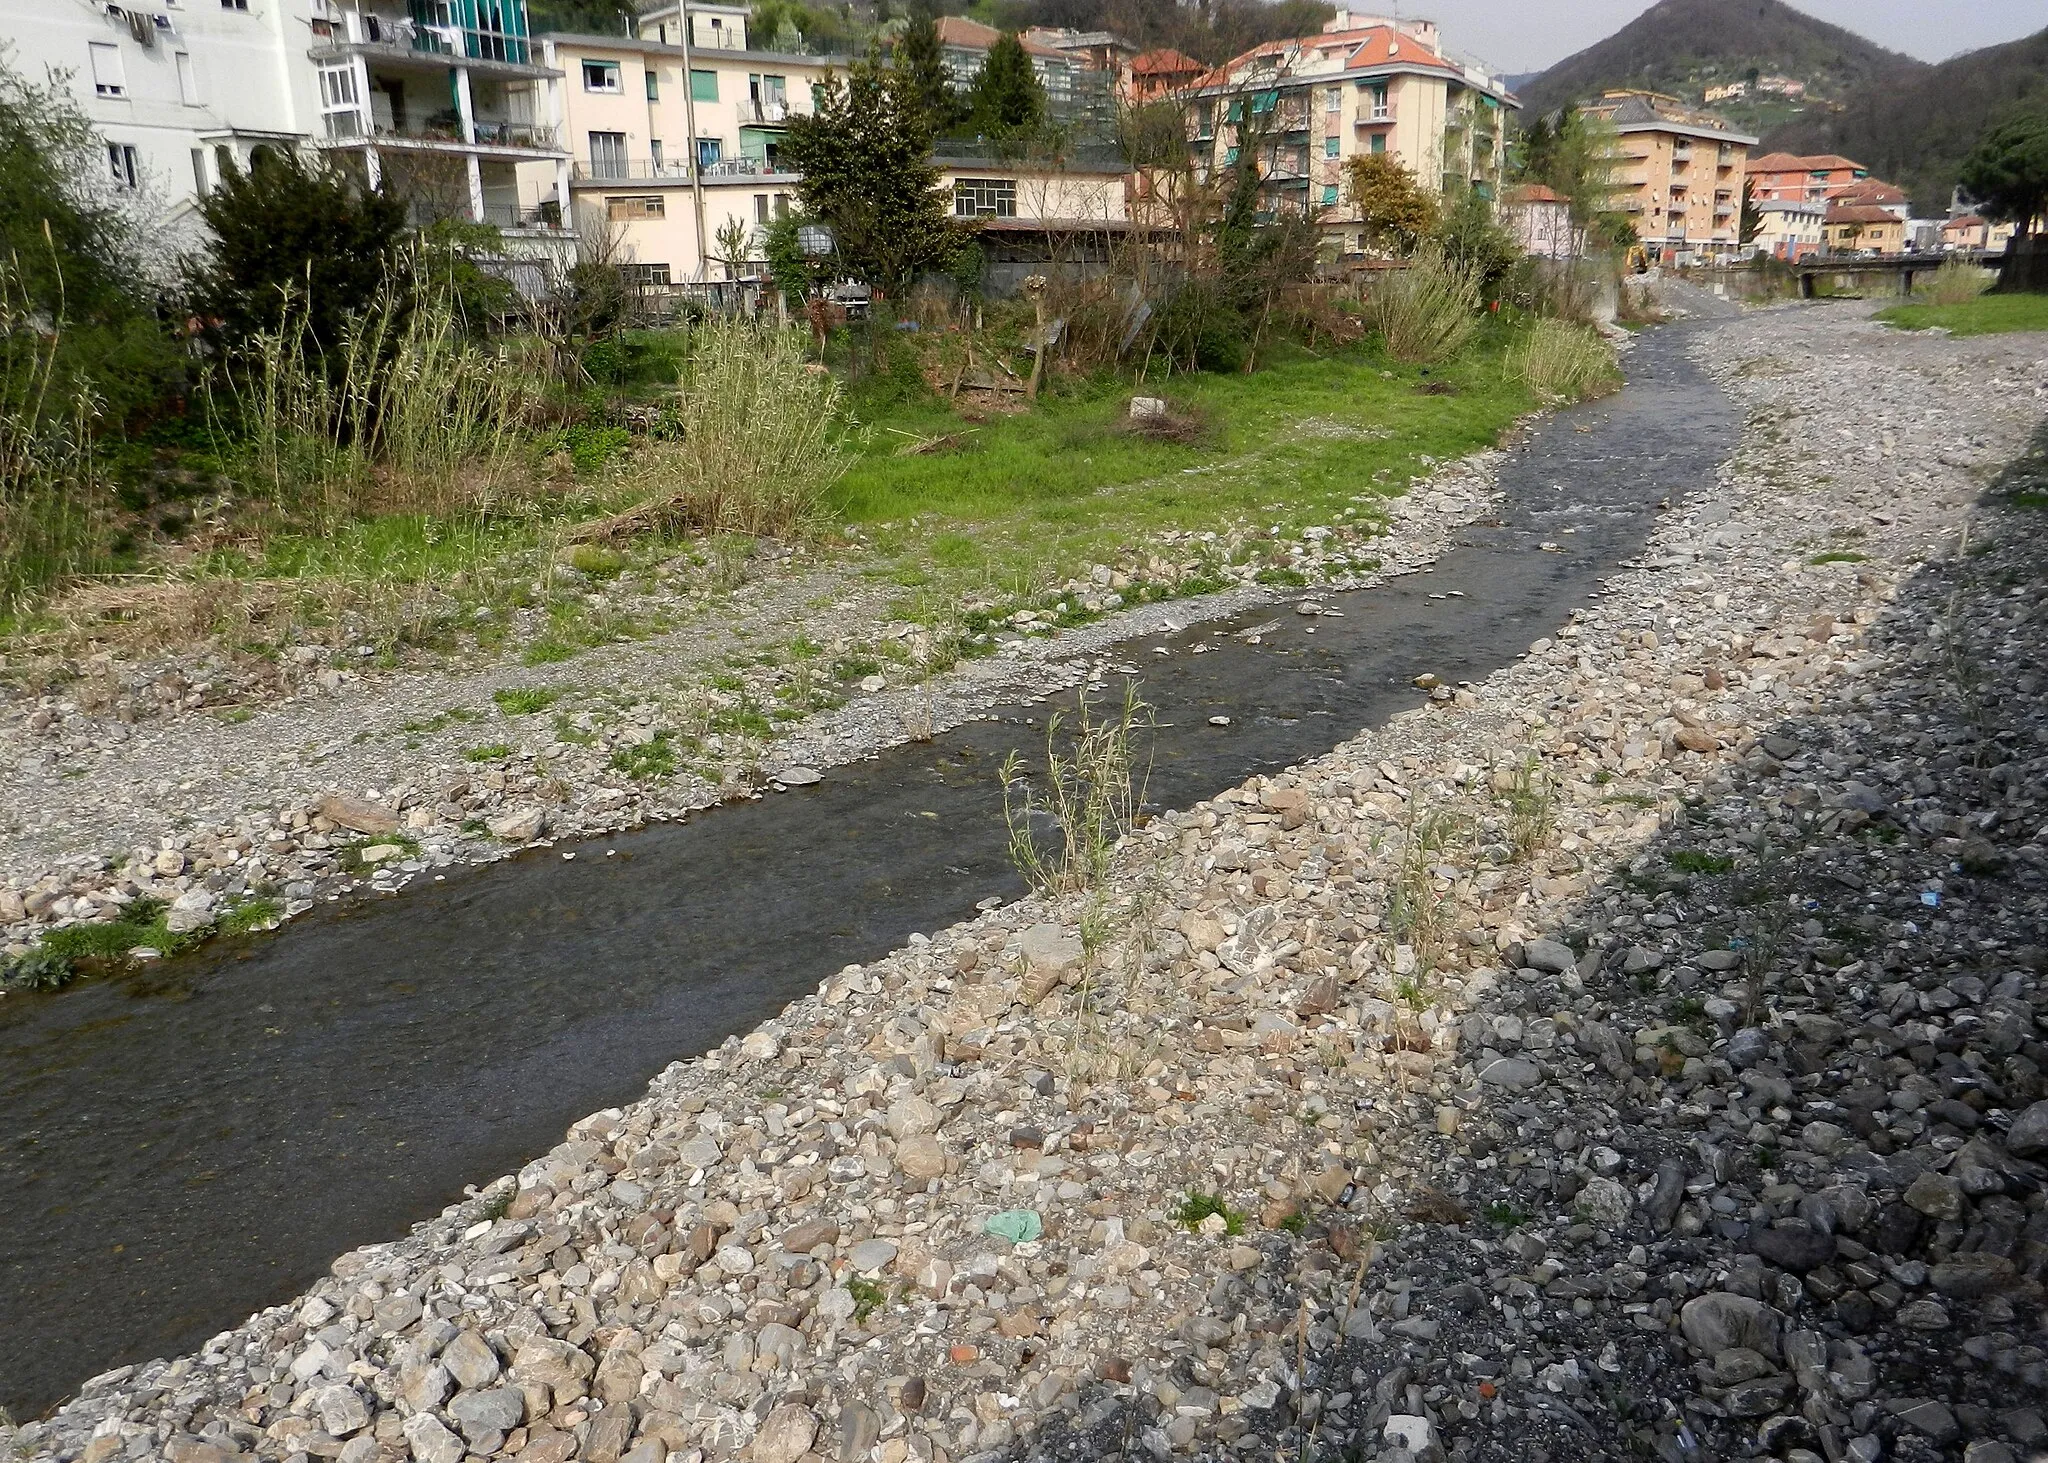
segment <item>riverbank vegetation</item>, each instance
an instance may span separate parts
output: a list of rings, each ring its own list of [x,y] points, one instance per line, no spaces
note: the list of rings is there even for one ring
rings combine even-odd
[[[1225,564],[1293,583],[1305,528],[1370,538],[1390,497],[1440,462],[1487,445],[1532,405],[1597,389],[1601,370],[1550,371],[1561,336],[1484,205],[1463,199],[1415,230],[1406,266],[1347,279],[1319,267],[1316,235],[1301,218],[1262,212],[1257,161],[1226,172],[1184,219],[1132,243],[1101,273],[1053,269],[1014,299],[988,296],[969,241],[887,273],[885,300],[848,312],[782,252],[789,312],[715,315],[689,300],[670,323],[645,327],[602,225],[538,296],[517,294],[492,268],[503,248],[483,230],[416,224],[405,200],[361,189],[319,163],[285,157],[227,182],[203,204],[212,243],[190,257],[144,266],[132,229],[88,188],[90,135],[55,95],[10,80],[0,100],[0,159],[36,185],[0,273],[0,673],[48,686],[80,654],[215,653],[361,665],[500,656],[541,664],[678,624],[678,596],[727,594],[749,579],[770,542],[834,573],[875,576],[904,591],[903,611],[940,629],[1061,600],[1069,584],[1111,563],[1141,598],[1214,588]],[[1611,363],[1597,335],[1568,338]]]
[[[1981,293],[1964,301],[1944,304],[1904,304],[1881,310],[1875,318],[1905,330],[1945,329],[1958,336],[2017,332],[2048,331],[2048,295],[2023,293],[2001,294]]]

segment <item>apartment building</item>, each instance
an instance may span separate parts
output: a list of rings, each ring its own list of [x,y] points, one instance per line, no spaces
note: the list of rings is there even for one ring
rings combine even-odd
[[[1838,155],[1798,155],[1783,153],[1770,153],[1751,160],[1746,173],[1752,182],[1752,196],[1755,201],[1794,199],[1824,204],[1835,191],[1864,181],[1871,175],[1863,165]]]
[[[1145,52],[1133,58],[1127,70],[1126,99],[1135,103],[1178,97],[1198,86],[1210,69],[1207,65],[1172,48],[1163,48]]]
[[[720,235],[738,224],[748,239],[747,259],[757,258],[757,228],[793,208],[798,178],[780,165],[780,144],[790,118],[812,111],[812,86],[846,65],[846,58],[690,48],[643,38],[549,35],[540,40],[546,64],[562,77],[555,90],[555,119],[570,155],[568,193],[578,215],[607,220],[630,257],[632,272],[652,286],[721,278],[733,272],[720,261]],[[527,187],[536,198],[547,189],[547,180],[529,171]]]
[[[1735,131],[1714,115],[1691,109],[1675,98],[1643,91],[1610,91],[1584,111],[1609,123],[1619,138],[1618,166],[1609,204],[1629,216],[1639,239],[1654,258],[1669,259],[1684,255],[1727,257],[1740,252],[1740,207],[1749,149],[1758,139]]]
[[[497,223],[518,238],[559,235],[559,191],[553,211],[520,208],[520,166],[554,164],[565,185],[567,159],[544,115],[549,69],[534,62],[522,0],[151,0],[139,8],[65,0],[11,0],[0,19],[0,36],[25,74],[63,74],[104,142],[110,174],[118,186],[143,196],[171,230],[190,222],[197,199],[217,184],[226,165],[247,167],[266,150],[310,146],[335,156],[370,183],[389,176],[406,188],[421,213]]]
[[[1495,197],[1504,174],[1506,117],[1519,105],[1504,85],[1475,63],[1454,61],[1441,50],[1435,25],[1340,12],[1319,35],[1261,44],[1211,72],[1191,93],[1190,143],[1200,170],[1234,166],[1246,145],[1261,149],[1262,194],[1269,210],[1292,208],[1314,213],[1328,241],[1340,252],[1363,251],[1358,210],[1344,198],[1344,163],[1353,156],[1389,153],[1433,191],[1452,192],[1468,187]]]
[[[1751,246],[1754,250],[1791,263],[1825,250],[1824,222],[1828,211],[1827,204],[1798,198],[1775,198],[1754,203],[1761,220],[1761,227]]]
[[[1906,222],[1885,207],[1863,204],[1831,204],[1827,209],[1824,224],[1827,251],[1833,253],[1860,254],[1897,254],[1905,251]]]
[[[740,51],[749,50],[751,6],[740,4],[698,3],[694,0],[687,7],[690,45],[694,48]],[[659,5],[639,14],[636,31],[641,38],[679,46],[683,43],[683,4]],[[781,37],[760,35],[752,37],[765,50],[775,50]]]

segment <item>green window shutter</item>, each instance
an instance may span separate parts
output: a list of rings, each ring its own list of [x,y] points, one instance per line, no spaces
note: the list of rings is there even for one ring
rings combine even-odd
[[[1386,139],[1384,134],[1376,134],[1372,137],[1371,150],[1373,154],[1383,154],[1386,150]]]
[[[691,96],[694,101],[715,102],[719,100],[717,72],[713,71],[692,69],[690,73]]]
[[[1226,121],[1230,123],[1242,122],[1244,115],[1244,102],[1240,99],[1231,101],[1228,106],[1226,114]]]
[[[1338,137],[1325,138],[1325,157],[1334,158],[1339,155],[1340,143]]]
[[[1322,202],[1326,205],[1335,205],[1338,200],[1338,187],[1333,184],[1325,184],[1322,191]]]

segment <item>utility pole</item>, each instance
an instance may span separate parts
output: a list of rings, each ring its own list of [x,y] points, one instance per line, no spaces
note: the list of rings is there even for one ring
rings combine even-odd
[[[679,0],[678,7],[685,75],[684,80],[686,124],[689,134],[686,151],[692,193],[697,253],[696,282],[704,284],[708,265],[706,238],[706,216],[702,186],[702,168],[695,123],[691,28],[688,0]]]

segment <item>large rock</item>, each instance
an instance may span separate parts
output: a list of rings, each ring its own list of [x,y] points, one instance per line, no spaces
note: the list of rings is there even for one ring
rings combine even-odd
[[[1928,1172],[1918,1175],[1906,1189],[1902,1197],[1906,1205],[1937,1222],[1958,1220],[1962,1217],[1963,1199],[1960,1185],[1956,1179],[1942,1174]]]
[[[368,1425],[369,1413],[366,1404],[353,1387],[339,1384],[322,1389],[314,1398],[314,1409],[327,1433],[334,1438],[346,1438]]]
[[[1524,961],[1531,968],[1549,973],[1562,974],[1576,969],[1577,957],[1569,948],[1560,942],[1548,939],[1538,939],[1527,942],[1524,947]]]
[[[475,1331],[463,1330],[442,1351],[441,1361],[459,1385],[467,1390],[485,1387],[497,1378],[501,1369],[496,1353]]]
[[[918,1134],[905,1139],[898,1144],[895,1156],[896,1166],[912,1179],[924,1181],[942,1176],[946,1170],[946,1160],[943,1148],[935,1138],[927,1134]]]
[[[526,842],[538,837],[546,826],[546,811],[538,806],[512,810],[487,820],[487,827],[493,836],[508,842]]]
[[[1024,970],[1023,991],[1026,1001],[1035,1004],[1064,982],[1071,980],[1079,974],[1085,950],[1078,936],[1067,934],[1058,924],[1042,923],[1026,928],[1020,942]]]
[[[1761,1301],[1729,1292],[1710,1292],[1687,1302],[1680,1315],[1681,1328],[1689,1343],[1709,1356],[1743,1346],[1769,1358],[1778,1356],[1784,1317]]]
[[[395,811],[370,800],[339,793],[328,793],[316,803],[316,813],[344,829],[367,835],[379,835],[395,832],[399,826],[399,817]]]
[[[2016,1156],[2030,1158],[2048,1155],[2048,1100],[2036,1102],[2021,1112],[2013,1122],[2007,1134],[2007,1149]]]
[[[418,1412],[403,1423],[403,1432],[416,1463],[459,1463],[466,1451],[463,1442],[430,1413]]]
[[[785,1404],[772,1410],[762,1422],[752,1443],[751,1455],[754,1463],[797,1463],[809,1450],[818,1433],[818,1419],[808,1408],[792,1404]]]
[[[540,1383],[559,1390],[580,1383],[594,1372],[595,1360],[587,1353],[565,1341],[539,1336],[524,1340],[514,1355],[512,1374],[515,1381]]]
[[[494,1432],[507,1432],[520,1425],[524,1415],[524,1395],[518,1387],[505,1386],[458,1394],[449,1404],[447,1410],[456,1420],[466,1438],[476,1442]]]
[[[1633,1198],[1628,1189],[1611,1178],[1595,1177],[1580,1190],[1576,1200],[1576,1208],[1586,1221],[1601,1229],[1619,1230],[1628,1222],[1633,1206]]]
[[[1768,1263],[1803,1274],[1827,1263],[1834,1258],[1837,1246],[1834,1237],[1801,1221],[1788,1221],[1756,1230],[1752,1238],[1752,1249]]]

